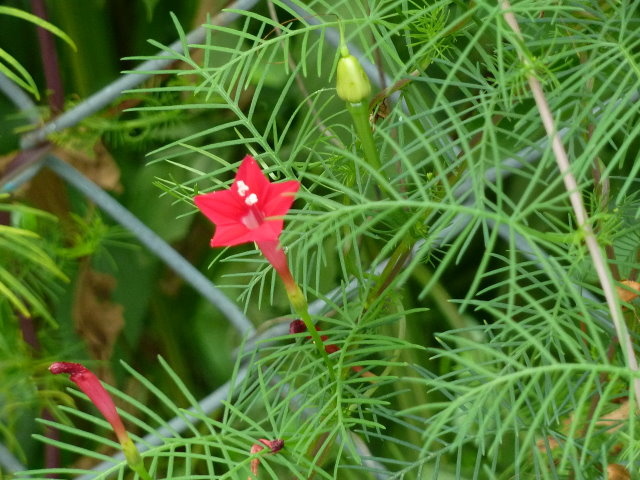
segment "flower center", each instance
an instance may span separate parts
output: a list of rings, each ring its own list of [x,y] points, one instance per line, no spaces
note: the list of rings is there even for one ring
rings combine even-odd
[[[250,188],[249,187],[246,183],[241,180],[237,181],[237,191],[239,196],[241,197],[245,197]]]
[[[245,204],[249,206],[253,206],[254,205],[258,202],[258,198],[256,194],[255,193],[251,193],[245,200]]]
[[[242,224],[246,226],[250,230],[257,229],[263,222],[264,218],[264,214],[257,206],[259,199],[255,193],[250,193],[251,187],[241,180],[236,181],[237,194],[244,200],[244,204],[248,207],[247,212],[241,219]]]
[[[250,230],[256,229],[263,223],[264,215],[256,208],[250,207],[246,215],[241,218],[241,222]]]

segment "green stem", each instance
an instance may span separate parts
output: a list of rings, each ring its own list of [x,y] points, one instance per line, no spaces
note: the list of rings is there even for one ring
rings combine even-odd
[[[367,299],[367,310],[375,300],[389,285],[397,275],[407,259],[411,251],[411,242],[406,240],[400,243],[392,254],[383,270],[377,278],[375,283]]]
[[[132,470],[134,470],[137,475],[143,480],[153,480],[149,473],[147,471],[145,467],[141,464],[135,466],[131,466]]]
[[[456,307],[450,302],[451,298],[447,290],[440,282],[435,282],[428,293],[434,301],[436,306],[443,315],[445,319],[452,329],[463,330],[469,326]],[[412,276],[423,286],[431,282],[433,275],[431,271],[423,265],[418,265],[412,271]],[[470,339],[475,338],[469,333],[464,331],[460,334]]]
[[[324,343],[317,331],[308,310],[308,304],[304,295],[296,283],[286,285],[285,283],[287,294],[296,314],[298,315],[305,325],[308,333],[311,337],[327,368],[329,374],[332,380],[335,380],[334,366],[325,349]]]
[[[375,170],[381,171],[381,164],[377,148],[374,141],[369,119],[368,105],[364,102],[347,103],[347,109],[351,115],[357,136],[360,140],[365,160]]]
[[[153,480],[152,478],[144,466],[143,460],[137,448],[133,442],[125,431],[123,438],[119,438],[128,466],[143,480]]]
[[[266,240],[257,242],[258,247],[262,253],[279,275],[285,287],[286,292],[292,306],[297,315],[301,318],[326,365],[332,380],[335,380],[333,364],[325,350],[324,344],[315,327],[308,310],[308,305],[305,296],[295,281],[288,265],[287,257],[278,240]]]

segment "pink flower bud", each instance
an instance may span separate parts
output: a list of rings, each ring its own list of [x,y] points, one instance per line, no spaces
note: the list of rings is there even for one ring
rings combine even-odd
[[[65,373],[70,375],[69,379],[75,383],[97,408],[112,427],[121,446],[127,462],[131,468],[135,471],[142,480],[152,480],[144,466],[142,458],[137,448],[129,436],[117,411],[114,403],[111,397],[95,374],[94,374],[83,365],[78,363],[62,362],[56,362],[49,366],[50,373],[57,374]]]
[[[65,373],[70,374],[69,379],[74,382],[96,407],[112,427],[120,443],[123,444],[130,442],[128,435],[112,399],[101,383],[97,376],[81,364],[77,363],[63,362],[55,362],[49,367],[50,373],[57,374]]]

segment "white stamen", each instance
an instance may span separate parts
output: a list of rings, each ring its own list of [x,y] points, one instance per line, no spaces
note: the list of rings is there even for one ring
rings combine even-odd
[[[237,181],[237,187],[238,195],[242,197],[244,197],[249,189],[250,189],[248,185],[246,185],[246,183],[241,180]]]
[[[251,206],[257,203],[258,202],[258,198],[256,194],[255,193],[251,193],[245,200],[245,204],[249,206]]]

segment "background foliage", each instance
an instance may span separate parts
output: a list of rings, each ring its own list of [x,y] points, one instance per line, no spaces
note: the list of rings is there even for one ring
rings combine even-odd
[[[251,3],[220,16],[216,2],[49,2],[49,20],[74,41],[77,51],[57,42],[59,84],[36,60],[44,57],[41,43],[24,41],[34,25],[0,16],[1,45],[29,71],[47,104],[16,115],[15,106],[3,99],[2,149],[6,154],[0,224],[1,436],[9,454],[1,467],[8,477],[132,478],[105,423],[79,393],[45,371],[54,360],[84,361],[110,385],[132,434],[143,446],[145,463],[155,478],[248,478],[252,446],[261,438],[286,440],[282,452],[261,455],[259,478],[632,478],[639,466],[633,380],[639,378],[621,349],[593,267],[526,80],[533,74],[542,84],[608,267],[633,344],[637,334],[638,212],[638,116],[640,21],[637,2],[588,2],[514,1],[512,7],[523,32],[523,41],[507,26],[500,3],[396,0],[322,2],[280,1]],[[306,292],[319,327],[340,350],[333,355],[339,375],[334,382],[305,334],[287,334],[291,311],[275,274],[253,246],[210,251],[211,226],[192,206],[193,194],[229,186],[238,162],[247,152],[255,155],[273,181],[296,178],[303,184],[282,236],[295,277]],[[106,108],[48,136],[48,167],[15,189],[15,166],[38,149],[20,142],[20,134],[64,110],[73,112],[88,96],[145,60],[170,60],[141,85],[120,94]],[[107,216],[90,192],[104,191],[175,248],[239,305],[250,323],[240,328],[158,259],[162,245],[150,250],[138,244],[139,231]],[[382,165],[378,170],[365,161],[347,109],[334,90],[340,26],[350,50],[366,66],[374,88],[369,118]],[[94,182],[85,195],[56,165],[60,160]],[[195,40],[184,33],[202,24],[204,34]],[[177,38],[184,48],[178,52],[167,47]],[[377,377],[355,373],[354,365]],[[19,474],[10,459],[24,464]]]

